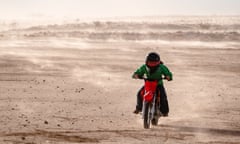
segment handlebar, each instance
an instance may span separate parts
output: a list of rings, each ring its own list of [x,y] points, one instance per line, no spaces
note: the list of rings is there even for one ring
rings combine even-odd
[[[150,81],[163,80],[167,80],[167,78],[165,76],[160,79],[151,79],[144,77],[139,77],[139,79],[142,79],[146,81],[146,80]]]

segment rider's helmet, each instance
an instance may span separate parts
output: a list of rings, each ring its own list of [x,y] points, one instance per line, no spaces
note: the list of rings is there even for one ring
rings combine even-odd
[[[146,59],[145,64],[146,62],[146,66],[150,69],[150,72],[154,72],[158,67],[160,64],[161,63],[159,54],[158,54],[155,52],[151,52],[147,55]]]

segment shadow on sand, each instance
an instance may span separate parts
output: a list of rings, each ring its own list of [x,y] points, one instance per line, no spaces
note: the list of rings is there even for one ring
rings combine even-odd
[[[175,130],[176,131],[185,132],[200,133],[207,133],[220,135],[239,136],[240,136],[240,130],[236,130],[222,129],[208,128],[194,127],[186,126],[170,125],[160,125],[157,127],[170,128],[171,128]]]

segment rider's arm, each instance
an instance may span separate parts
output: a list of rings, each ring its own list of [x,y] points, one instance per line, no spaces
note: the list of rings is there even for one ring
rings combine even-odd
[[[161,65],[163,72],[164,75],[167,80],[170,81],[172,80],[172,74],[169,70],[165,65]]]
[[[146,72],[145,71],[145,66],[143,65],[140,67],[133,73],[132,78],[136,78],[137,79],[143,77],[143,76]]]

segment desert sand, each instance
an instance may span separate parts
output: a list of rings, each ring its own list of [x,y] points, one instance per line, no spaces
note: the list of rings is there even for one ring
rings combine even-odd
[[[2,23],[0,33],[0,143],[7,144],[42,144],[49,143],[53,144],[78,143],[98,143],[115,144],[119,143],[140,144],[157,144],[161,143],[168,144],[240,144],[240,88],[240,17],[194,17],[182,18],[176,17],[163,21],[124,21],[120,22],[114,21],[81,22],[81,21],[62,24],[40,24],[28,27],[21,27],[14,23]],[[158,125],[146,130],[143,126],[141,116],[132,113],[135,108],[137,91],[143,85],[143,81],[130,78],[133,72],[144,63],[146,54],[152,51],[160,53],[162,61],[173,72],[173,81],[164,83],[167,91],[170,108],[169,117],[161,117]]]

